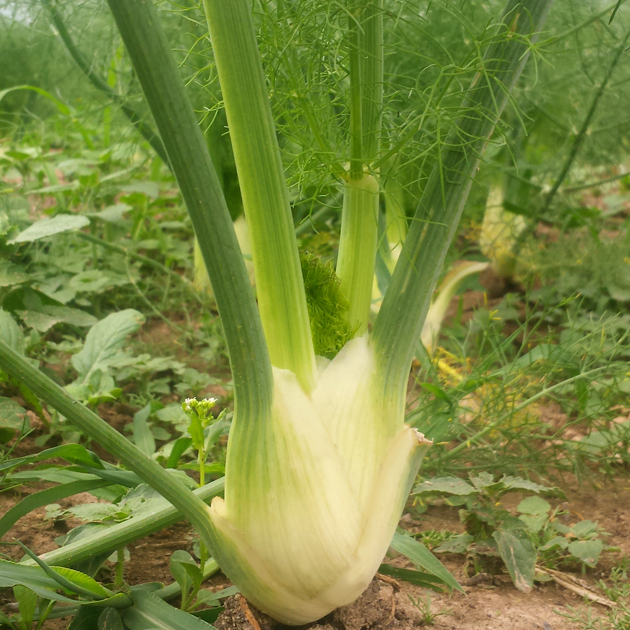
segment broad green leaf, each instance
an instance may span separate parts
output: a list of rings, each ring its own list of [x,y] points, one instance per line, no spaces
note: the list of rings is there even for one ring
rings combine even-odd
[[[572,555],[591,568],[595,567],[603,550],[603,544],[601,540],[597,539],[578,541],[571,542],[568,546],[568,550]]]
[[[521,515],[519,518],[527,527],[530,532],[535,533],[539,532],[543,527],[547,521],[551,507],[551,505],[545,500],[537,496],[533,496],[527,498],[519,503],[517,510]]]
[[[583,520],[571,526],[570,530],[572,534],[579,538],[584,538],[590,536],[596,532],[598,527],[597,523],[590,520]]]
[[[520,514],[533,515],[547,515],[551,509],[551,505],[545,500],[537,496],[533,496],[525,499],[518,504],[517,510]]]
[[[129,277],[109,270],[94,269],[90,269],[77,274],[71,278],[68,284],[68,289],[80,293],[102,293],[111,288],[117,286],[122,286],[130,282]]]
[[[193,412],[188,416],[189,418],[188,432],[192,440],[193,445],[196,450],[201,450],[204,446],[204,433],[200,418],[197,414]]]
[[[13,472],[11,475],[12,480],[47,481],[60,484],[65,484],[78,481],[97,480],[100,478],[90,472],[80,472],[72,467],[64,466],[56,466],[44,465],[44,467],[37,467],[19,472]]]
[[[29,549],[20,543],[20,545],[31,559],[35,561],[48,577],[52,578],[62,588],[71,592],[74,592],[91,600],[103,600],[111,597],[113,593],[99,584],[96,580],[76,570],[64,567],[51,567]]]
[[[97,369],[106,369],[109,361],[113,359],[124,343],[128,335],[138,330],[144,322],[144,316],[136,310],[128,309],[116,313],[112,313],[92,327],[88,333],[83,349],[72,357],[72,362],[80,377],[74,383],[83,383],[87,382],[91,373]]]
[[[171,555],[170,562],[170,571],[173,577],[179,585],[182,593],[182,597],[186,598],[193,587],[196,586],[195,582],[197,581],[195,575],[188,570],[188,566],[194,567],[200,575],[200,571],[190,553],[183,550],[177,550]]]
[[[123,611],[122,615],[126,626],[131,630],[213,630],[213,626],[200,619],[181,610],[176,609],[152,594],[140,591],[132,591],[131,596],[134,602],[134,606]]]
[[[419,586],[426,588],[441,590],[440,588],[443,584],[442,580],[429,573],[425,573],[414,570],[404,569],[385,564],[381,564],[379,568],[379,573],[385,575]]]
[[[181,405],[174,403],[163,408],[155,412],[155,416],[161,421],[176,424],[187,423],[188,418],[186,414],[182,409]]]
[[[6,242],[9,244],[18,243],[32,242],[42,238],[48,237],[71,230],[79,229],[89,225],[89,220],[85,217],[80,215],[60,214],[53,218],[45,218],[33,224],[13,238]]]
[[[133,605],[131,597],[126,593],[122,592],[118,592],[106,598],[94,601],[89,601],[79,602],[82,607],[91,608],[93,607],[101,610],[104,608],[114,608],[120,610],[127,608]]]
[[[63,306],[45,305],[38,311],[30,310],[17,311],[24,323],[40,332],[47,332],[50,328],[59,323],[64,323],[80,327],[94,326],[98,321],[94,316],[82,310]]]
[[[513,490],[523,490],[537,493],[556,494],[563,494],[556,487],[546,487],[528,480],[516,477],[506,476],[501,481],[504,485],[506,489]]]
[[[197,610],[191,613],[194,616],[201,619],[209,624],[214,623],[225,609],[222,605],[214,608],[201,610]]]
[[[612,280],[608,282],[606,287],[612,299],[621,302],[625,302],[630,301],[630,283],[626,284],[621,284]]]
[[[18,403],[8,398],[0,397],[0,444],[9,442],[17,433],[30,428],[30,423],[27,418],[25,409],[21,407]]]
[[[207,453],[211,450],[222,435],[228,435],[229,423],[223,411],[217,419],[217,420],[205,428],[204,432],[205,438],[205,449]]]
[[[192,444],[191,438],[183,437],[176,440],[173,445],[166,464],[166,468],[176,468],[178,464],[179,460],[181,456],[185,451],[189,449]]]
[[[456,477],[439,477],[423,482],[417,485],[413,490],[413,494],[431,493],[456,495],[465,496],[472,494],[476,492],[475,488],[467,482]]]
[[[103,610],[98,619],[98,630],[125,630],[123,622],[119,612],[115,608],[108,607]]]
[[[438,559],[423,545],[413,538],[396,532],[393,537],[391,547],[408,558],[412,562],[438,578],[449,587],[463,592],[462,588],[457,581]]]
[[[469,534],[460,534],[442,544],[438,547],[434,549],[434,553],[465,553],[467,550],[469,545],[474,541],[474,537]]]
[[[567,548],[570,542],[565,538],[560,536],[555,536],[545,544],[543,546],[539,547],[539,551],[544,551],[552,549],[557,547],[563,550]]]
[[[159,188],[156,182],[150,181],[138,181],[121,187],[121,191],[129,194],[138,193],[145,195],[148,197],[157,198],[159,195]]]
[[[540,532],[543,528],[548,518],[548,514],[537,514],[533,515],[521,515],[519,518],[525,525],[528,531],[534,534]]]
[[[98,626],[98,620],[103,609],[90,606],[81,606],[77,615],[71,622],[66,630],[95,630]]]
[[[19,584],[32,590],[41,597],[61,602],[75,604],[75,601],[63,595],[56,593],[59,588],[59,584],[43,572],[40,567],[32,566],[26,566],[2,560],[0,560],[0,588],[12,588]]]
[[[142,409],[134,414],[133,425],[133,436],[135,445],[145,454],[149,456],[154,455],[156,448],[155,439],[147,422],[151,412],[151,404],[149,403]]]
[[[432,394],[436,397],[448,402],[451,402],[451,400],[447,393],[440,387],[436,386],[435,384],[423,382],[424,383],[420,383],[420,386],[427,391]]]
[[[534,580],[536,560],[536,551],[532,544],[529,540],[521,539],[517,538],[513,533],[505,530],[498,530],[493,533],[493,537],[497,542],[500,554],[516,587],[523,592],[528,593],[531,589]]]
[[[96,317],[77,308],[72,308],[65,306],[44,305],[37,311],[20,311],[20,317],[30,326],[42,332],[46,332],[50,328],[56,324],[68,324],[81,327],[86,326],[93,326],[98,323]]]
[[[26,628],[31,628],[34,616],[37,609],[38,595],[32,590],[22,585],[17,585],[13,588],[14,596],[18,603],[20,615]]]
[[[83,492],[108,485],[108,482],[103,480],[83,480],[60,485],[55,487],[40,491],[25,497],[16,505],[5,513],[0,520],[0,537],[4,536],[15,523],[21,518],[35,509],[58,501],[61,499]]]
[[[6,265],[0,266],[0,288],[14,286],[28,281],[30,277],[23,269],[23,268],[16,265],[8,264]]]
[[[200,586],[203,581],[203,575],[200,569],[196,564],[182,563],[181,565],[188,574],[192,582],[193,588],[193,592],[197,592]]]
[[[95,217],[107,222],[114,223],[118,223],[123,217],[125,213],[132,209],[132,206],[125,203],[120,203],[109,206],[98,212],[88,213],[89,216]]]
[[[483,472],[476,476],[470,476],[470,480],[477,490],[485,490],[488,486],[495,485],[496,482],[491,474]]]
[[[20,328],[11,315],[0,308],[0,339],[10,347],[10,348],[23,355],[25,348],[25,343],[24,336]]]

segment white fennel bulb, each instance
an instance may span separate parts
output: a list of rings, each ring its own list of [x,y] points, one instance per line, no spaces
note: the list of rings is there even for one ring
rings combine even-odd
[[[242,426],[237,418],[230,433],[225,499],[215,498],[209,510],[221,550],[220,565],[253,604],[282,623],[297,625],[311,622],[356,599],[371,581],[386,552],[423,457],[431,442],[403,422],[404,401],[392,401],[379,383],[378,371],[367,335],[350,341],[331,362],[322,361],[318,381],[310,395],[305,393],[292,372],[274,368],[274,398],[270,417]]]

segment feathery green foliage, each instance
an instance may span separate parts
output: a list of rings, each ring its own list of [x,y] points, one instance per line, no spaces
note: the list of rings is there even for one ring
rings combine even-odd
[[[301,252],[300,258],[314,348],[317,355],[332,359],[353,336],[354,332],[346,317],[350,305],[340,289],[340,283],[333,266],[332,261],[322,262],[321,258],[307,252]]]

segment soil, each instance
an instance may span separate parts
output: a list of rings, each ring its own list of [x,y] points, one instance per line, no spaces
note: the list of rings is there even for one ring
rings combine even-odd
[[[542,589],[533,594],[525,595],[510,587],[498,588],[491,585],[481,585],[477,587],[464,587],[466,594],[443,595],[415,588],[405,584],[393,585],[376,577],[360,598],[352,604],[338,609],[319,622],[301,627],[301,630],[410,630],[429,626],[446,630],[533,630],[537,628],[548,630],[563,628],[569,630],[576,628],[575,624],[565,623],[552,611],[566,607],[567,599],[558,588]],[[213,625],[220,630],[259,630],[246,616],[243,600],[236,596],[225,602],[225,610]],[[249,607],[249,613],[254,616],[261,630],[288,630],[289,626],[276,625],[267,617]]]
[[[319,622],[305,626],[303,630],[409,630],[426,626],[426,607],[428,602],[434,628],[458,630],[576,630],[580,627],[563,619],[557,613],[567,612],[568,607],[583,607],[582,597],[551,582],[537,586],[528,595],[516,590],[506,574],[467,577],[466,558],[461,555],[442,555],[441,559],[463,586],[465,593],[437,593],[402,582],[393,584],[390,577],[377,577],[358,601],[336,611]],[[630,540],[627,535],[630,516],[630,483],[624,479],[613,485],[569,491],[567,501],[559,499],[558,504],[568,512],[567,523],[587,518],[598,522],[603,530],[609,533],[608,544],[621,548],[622,552],[605,554],[597,568],[581,578],[587,587],[593,588],[597,580],[607,577],[610,569],[620,557],[630,555]],[[130,545],[130,561],[125,564],[125,579],[129,585],[152,582],[170,583],[169,557],[177,548],[193,552],[194,533],[186,523],[180,523]],[[45,509],[41,508],[22,518],[4,538],[3,553],[18,560],[23,552],[10,542],[18,539],[39,554],[55,548],[54,539],[80,523],[72,520],[58,523],[45,519]],[[286,630],[247,606],[239,595],[225,601],[226,609],[214,624],[218,630],[259,630],[247,618],[254,614],[260,630]],[[463,531],[456,508],[437,505],[420,516],[406,514],[399,525],[412,532],[431,530]],[[39,483],[35,488],[20,487],[17,492],[2,494],[3,511],[11,507],[24,496],[46,486]],[[204,583],[204,588],[219,590],[230,584],[221,573]],[[64,507],[98,500],[85,493],[59,502]],[[6,612],[13,612],[12,592],[0,590],[0,604]],[[385,561],[401,568],[414,568],[404,557],[394,553]],[[70,621],[56,618],[45,623],[44,630],[64,630]],[[106,583],[113,579],[113,564],[106,563],[98,577]],[[602,615],[606,609],[595,604],[595,612]],[[510,503],[521,499],[515,495]]]

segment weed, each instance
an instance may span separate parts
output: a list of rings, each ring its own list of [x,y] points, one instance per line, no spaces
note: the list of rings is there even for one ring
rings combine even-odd
[[[433,626],[437,617],[442,616],[448,616],[453,614],[452,610],[447,609],[437,612],[432,611],[431,607],[432,604],[430,595],[427,594],[424,598],[419,597],[415,598],[408,594],[409,598],[414,607],[420,612],[422,624],[426,626]]]

